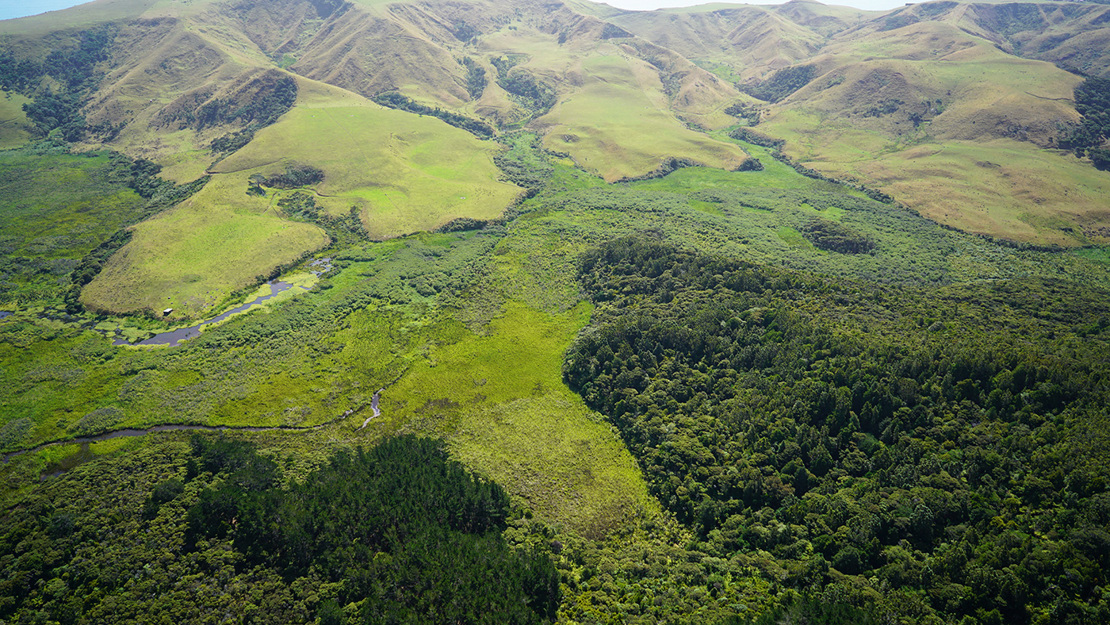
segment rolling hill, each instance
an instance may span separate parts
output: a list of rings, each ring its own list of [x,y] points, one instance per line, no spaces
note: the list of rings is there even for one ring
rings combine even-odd
[[[0,23],[0,471],[0,622],[562,623],[1096,624],[1110,622],[1110,358],[1110,87],[1105,40],[1110,6],[1065,2],[925,2],[879,13],[798,0],[775,6],[719,4],[637,13],[583,0],[102,0],[54,14]]]
[[[958,228],[1027,243],[1069,245],[1101,241],[1103,177],[1053,148],[1061,127],[1079,120],[1069,97],[1081,79],[1063,70],[1104,73],[1104,8],[1061,3],[996,6],[936,1],[879,14],[799,0],[775,7],[717,5],[652,12],[623,12],[579,4],[407,3],[283,0],[272,2],[148,2],[104,0],[65,13],[52,27],[40,16],[0,25],[10,58],[45,63],[52,46],[81,46],[93,30],[106,40],[81,112],[92,130],[84,140],[158,162],[167,178],[181,183],[196,179],[221,155],[209,146],[262,120],[242,112],[285,74],[332,86],[331,97],[399,95],[418,105],[484,121],[502,129],[525,127],[541,132],[546,148],[565,154],[609,182],[651,174],[672,160],[733,169],[747,158],[733,144],[702,134],[737,122],[725,109],[763,115],[761,132],[786,141],[784,152],[809,168],[879,189],[928,217]],[[406,230],[388,225],[392,201],[357,206],[373,237],[394,236]],[[433,228],[456,216],[487,218],[496,214],[486,206],[469,215],[465,207],[436,212],[445,218],[410,222],[412,228]],[[1012,156],[995,168],[975,147],[994,141]],[[1014,179],[1052,180],[1054,192],[1038,194],[1011,184]],[[288,259],[293,248],[251,268],[256,276]],[[45,72],[22,91],[50,90],[52,76]],[[937,195],[935,181],[954,179],[956,192]],[[15,108],[5,116],[9,135],[22,122]],[[248,160],[261,162],[269,148],[259,143]],[[480,184],[493,189],[497,175],[487,168]],[[241,279],[220,282],[220,292],[245,286]],[[378,159],[397,152],[383,143]],[[509,204],[496,193],[490,202]]]

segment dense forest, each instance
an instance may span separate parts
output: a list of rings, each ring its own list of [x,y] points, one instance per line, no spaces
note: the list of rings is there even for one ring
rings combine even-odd
[[[1105,359],[1106,328],[1085,326],[1086,314],[1104,319],[1110,310],[1105,292],[1068,293],[1052,282],[1002,284],[937,298],[811,278],[685,251],[646,237],[613,241],[582,258],[581,284],[601,307],[592,326],[567,355],[565,380],[618,428],[661,502],[699,535],[698,549],[717,559],[748,552],[764,571],[780,570],[783,583],[802,590],[844,585],[877,609],[920,621],[930,618],[986,623],[1101,622],[1110,617],[1105,572],[1110,569],[1110,487],[1105,478],[1105,451],[1091,437],[1104,428],[1110,378]]]
[[[1082,121],[1066,131],[1059,141],[1061,147],[1070,148],[1079,156],[1089,156],[1096,167],[1101,170],[1110,170],[1110,149],[1106,145],[1110,138],[1110,79],[1095,77],[1087,77],[1074,91],[1076,110],[1082,117]]]
[[[149,460],[169,476],[149,486],[147,496],[112,510],[86,508],[43,497],[7,514],[0,540],[0,618],[21,622],[210,622],[234,604],[244,622],[296,622],[435,623],[549,623],[559,602],[558,574],[546,555],[507,545],[502,535],[509,512],[509,499],[498,484],[479,479],[448,458],[441,443],[411,436],[389,439],[372,448],[339,453],[301,481],[285,482],[279,463],[242,439],[194,435],[189,445],[161,445]],[[129,480],[114,488],[85,473],[90,485],[123,496],[124,490],[144,490]],[[151,472],[138,472],[149,483]]]

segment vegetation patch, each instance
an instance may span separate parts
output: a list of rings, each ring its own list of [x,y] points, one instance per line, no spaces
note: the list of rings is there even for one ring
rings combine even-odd
[[[778,70],[765,80],[740,86],[743,91],[756,98],[772,103],[777,103],[808,84],[816,75],[816,67],[812,65],[797,65]]]
[[[802,235],[819,249],[847,254],[857,254],[871,252],[875,246],[874,242],[860,233],[840,224],[822,219],[814,219],[805,224],[802,228]]]
[[[75,424],[69,430],[77,436],[86,436],[101,433],[111,429],[122,421],[123,415],[119,409],[111,406],[106,406],[97,409],[85,415]]]
[[[0,205],[0,273],[0,303],[12,306],[58,305],[69,297],[73,288],[79,288],[95,271],[86,260],[104,246],[111,247],[118,231],[149,214],[147,203],[134,189],[129,165],[102,153],[79,155],[69,154],[65,148],[46,143],[0,154],[0,193],[6,198]]]
[[[324,180],[324,172],[314,166],[298,163],[288,163],[283,173],[266,176],[256,174],[250,178],[251,182],[260,186],[282,189],[291,189],[315,185]]]
[[[1095,167],[1101,170],[1110,170],[1110,148],[1105,147],[1110,138],[1110,79],[1095,77],[1089,77],[1074,89],[1076,110],[1082,117],[1082,123],[1068,130],[1058,141],[1060,146],[1072,150],[1080,157],[1089,156]]]
[[[472,100],[476,100],[481,98],[488,83],[485,69],[470,57],[464,57],[459,61],[467,71],[467,91]]]
[[[480,138],[487,139],[493,137],[495,133],[495,129],[482,121],[470,118],[435,107],[430,107],[416,102],[398,93],[387,93],[375,97],[374,101],[383,106],[438,118],[451,125],[471,133]],[[483,90],[485,82],[480,82]],[[468,82],[468,90],[472,86]],[[473,88],[478,88],[476,83]],[[480,67],[474,66],[480,71]],[[484,69],[482,76],[484,81]]]

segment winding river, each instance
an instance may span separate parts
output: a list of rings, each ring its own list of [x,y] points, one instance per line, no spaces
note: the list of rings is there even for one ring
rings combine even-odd
[[[118,338],[113,341],[113,345],[139,345],[143,346],[158,345],[176,345],[181,341],[198,337],[203,326],[220,322],[237,313],[245,311],[252,306],[273,298],[278,294],[294,286],[288,282],[274,280],[268,283],[271,290],[270,294],[261,296],[223,313],[213,318],[191,326],[160,333],[137,343],[131,343],[122,338]]]

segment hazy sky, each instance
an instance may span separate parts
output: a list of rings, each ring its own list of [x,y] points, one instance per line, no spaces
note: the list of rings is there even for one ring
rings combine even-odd
[[[32,15],[65,8],[84,3],[89,0],[0,0],[0,19],[7,19]]]
[[[83,0],[0,0],[0,19],[7,19],[37,14],[49,11],[61,9],[83,3]],[[608,5],[628,10],[652,10],[664,7],[689,6],[699,4],[705,4],[705,0],[604,0]],[[904,5],[906,0],[828,0],[825,4],[837,4],[865,9],[889,9]],[[775,4],[780,3],[772,0],[748,0],[747,4]]]

